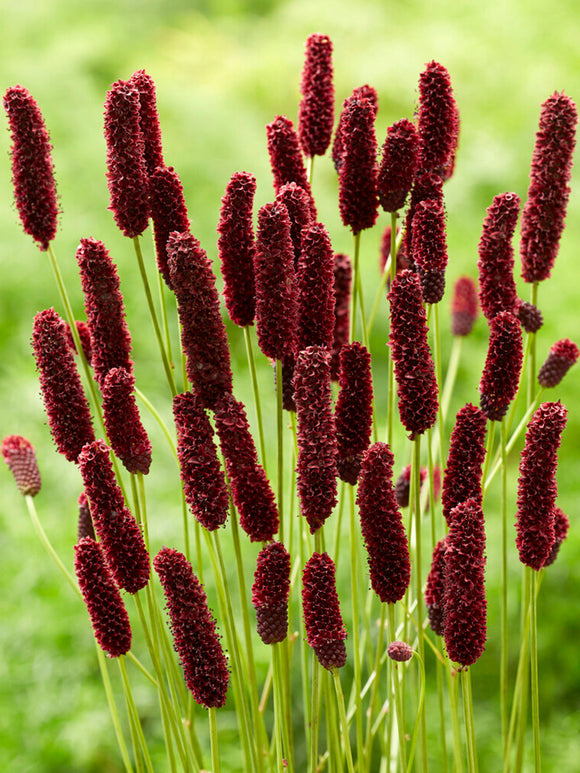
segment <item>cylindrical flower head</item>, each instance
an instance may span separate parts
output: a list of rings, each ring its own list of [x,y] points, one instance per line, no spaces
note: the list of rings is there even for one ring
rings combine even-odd
[[[450,659],[466,667],[474,664],[484,651],[487,633],[487,606],[484,581],[485,553],[485,537],[483,513],[479,503],[471,499],[456,507],[451,518],[451,528],[446,540],[445,565],[445,594],[444,598],[445,610],[444,635],[447,653]]]
[[[490,420],[501,421],[517,391],[523,356],[521,328],[518,319],[508,312],[501,312],[490,321],[490,336],[487,356],[479,387],[481,408]]]
[[[301,256],[298,264],[297,279],[298,302],[297,315],[297,352],[310,346],[317,345],[324,346],[330,351],[333,343],[335,323],[334,268],[334,255],[327,230],[322,223],[315,223],[303,231]]]
[[[543,317],[539,308],[533,304],[519,300],[519,304],[517,310],[517,315],[524,331],[530,333],[535,333],[543,326]]]
[[[409,270],[403,270],[395,279],[388,295],[390,306],[390,334],[389,341],[396,379],[399,411],[402,424],[412,437],[423,433],[435,423],[438,409],[438,391],[433,362],[427,340],[426,315],[422,300],[420,280],[417,274]]]
[[[351,102],[346,110],[342,130],[343,151],[342,164],[339,174],[339,209],[343,224],[351,229],[355,235],[365,229],[370,228],[375,224],[378,214],[377,181],[377,144],[374,125],[375,113],[373,104],[367,99],[358,99]]]
[[[92,345],[90,331],[86,322],[78,320],[76,320],[75,325],[80,339],[81,345],[87,364],[92,365]],[[72,332],[68,322],[66,323],[67,331],[67,342],[71,350],[74,354],[78,354]]]
[[[500,312],[507,311],[514,315],[518,313],[519,302],[513,274],[514,262],[514,254],[511,242],[516,227],[520,205],[520,198],[514,193],[504,193],[494,197],[492,205],[488,208],[478,249],[479,291],[479,299],[482,310],[489,323]]]
[[[172,232],[167,245],[171,281],[177,300],[179,318],[182,329],[181,338],[183,350],[186,356],[186,372],[189,380],[206,407],[212,408],[221,395],[232,390],[232,376],[229,350],[225,327],[220,311],[219,298],[212,269],[206,254],[195,237],[188,233]]]
[[[197,703],[207,708],[220,708],[225,704],[229,679],[229,674],[226,658],[217,633],[215,621],[208,607],[206,595],[190,564],[182,553],[165,547],[157,555],[153,562],[167,600],[167,605],[175,647],[180,657],[187,686]]]
[[[278,530],[279,524],[279,517],[274,495],[263,468],[259,465],[244,406],[230,394],[222,395],[215,408],[214,415],[216,428],[225,462],[233,499],[240,516],[240,525],[252,541],[270,541]]]
[[[252,218],[254,197],[256,188],[256,179],[252,174],[245,172],[237,172],[232,175],[221,201],[220,219],[217,227],[218,235],[218,251],[224,283],[224,295],[226,307],[231,320],[241,327],[253,325],[255,312],[255,292],[254,269],[255,241]]]
[[[378,95],[376,90],[367,84],[354,89],[351,95],[344,100],[341,113],[336,130],[332,148],[332,159],[337,173],[339,173],[344,161],[344,126],[348,109],[352,102],[361,99],[368,99],[371,103],[373,107],[375,118],[378,111]]]
[[[539,384],[543,387],[553,387],[559,384],[567,372],[576,362],[579,356],[579,350],[576,344],[569,339],[562,339],[553,344],[546,360],[541,367],[538,376]]]
[[[444,636],[445,612],[445,556],[447,548],[447,537],[437,543],[434,549],[430,571],[426,583],[424,595],[424,599],[427,609],[430,627],[438,636]]]
[[[406,119],[401,119],[388,128],[386,138],[382,148],[382,157],[378,172],[377,187],[379,201],[383,209],[387,212],[394,212],[404,207],[408,195],[411,189],[418,162],[418,137],[416,129],[413,123]]]
[[[367,549],[371,583],[373,589],[383,603],[394,603],[403,598],[410,581],[410,564],[408,543],[392,483],[392,471],[394,459],[389,447],[384,443],[377,442],[366,451],[363,457],[358,489],[357,500],[360,515],[362,535]]]
[[[439,202],[443,209],[443,184],[440,176],[435,173],[421,169],[415,174],[414,182],[405,218],[405,228],[403,238],[403,245],[410,263],[410,267],[414,267],[414,259],[412,254],[413,232],[413,223],[415,214],[420,203],[424,201],[431,200]]]
[[[442,503],[443,513],[448,525],[451,526],[451,515],[455,507],[469,498],[481,504],[482,500],[481,482],[482,478],[482,466],[485,456],[485,438],[487,426],[487,418],[484,412],[468,402],[457,414],[454,428],[451,434],[449,452],[443,481],[442,496]]]
[[[299,106],[298,123],[298,135],[303,152],[307,156],[324,155],[330,143],[334,119],[334,93],[332,55],[333,47],[330,38],[326,35],[315,33],[307,37],[305,62],[302,73],[301,88],[302,99]]]
[[[477,288],[475,283],[470,277],[464,276],[456,280],[451,306],[452,322],[452,334],[455,336],[465,336],[470,334],[478,314],[478,305]]]
[[[290,232],[290,221],[285,207],[277,202],[263,205],[258,214],[258,228],[255,261],[256,305],[256,318],[258,342],[263,353],[272,360],[281,359],[295,351],[297,306],[294,264],[294,252]]]
[[[346,649],[344,644],[347,634],[343,624],[336,588],[335,564],[327,553],[320,554],[315,552],[305,565],[302,578],[303,582],[302,595],[304,618],[308,644],[313,648],[321,665],[329,670],[342,667],[346,661]]]
[[[522,264],[522,276],[526,282],[539,282],[549,277],[558,251],[559,241],[563,230],[570,190],[569,184],[571,175],[572,157],[575,145],[575,134],[578,117],[575,102],[564,94],[554,93],[542,106],[532,159],[528,197],[522,214],[520,252]]]
[[[293,182],[282,186],[276,196],[276,202],[283,204],[286,208],[290,222],[291,228],[290,232],[294,251],[294,265],[297,270],[302,248],[302,238],[304,230],[310,226],[313,222],[310,207],[310,200],[308,194],[299,186]]]
[[[41,478],[34,448],[26,438],[18,435],[9,435],[2,440],[1,450],[3,457],[13,476],[18,489],[23,496],[36,496],[41,489]]]
[[[298,137],[294,129],[292,121],[285,116],[277,116],[274,121],[266,126],[268,151],[274,180],[274,188],[277,195],[283,185],[294,182],[308,194],[310,201],[311,218],[316,219],[316,210],[301,152]]]
[[[90,332],[92,348],[91,363],[94,369],[95,377],[102,390],[106,375],[110,369],[120,367],[131,373],[133,369],[133,363],[130,356],[131,350],[131,337],[125,318],[125,312],[117,271],[108,251],[103,243],[93,238],[82,238],[76,256],[79,266],[88,326]]]
[[[88,536],[81,539],[74,549],[75,553],[74,567],[81,592],[89,613],[96,640],[101,648],[112,657],[117,657],[125,654],[130,650],[132,635],[129,618],[119,591],[108,568],[100,545]]]
[[[286,637],[288,629],[288,599],[290,587],[290,555],[281,542],[272,542],[263,548],[258,555],[252,590],[252,603],[256,611],[258,635],[266,645],[283,641]]]
[[[394,491],[396,500],[399,507],[408,507],[410,499],[410,491],[412,467],[409,463],[401,472],[395,484]],[[428,475],[428,469],[424,467],[420,469],[420,487],[423,488]],[[435,472],[440,468],[434,468],[434,484],[435,482]]]
[[[74,360],[67,343],[66,334],[66,325],[53,308],[37,313],[34,319],[32,341],[33,350],[38,370],[41,390],[52,435],[58,449],[69,461],[76,462],[84,444],[95,440],[89,406]]]
[[[139,94],[140,115],[140,125],[144,142],[144,157],[148,175],[152,174],[156,168],[164,166],[160,124],[157,110],[155,85],[153,79],[143,70],[138,70],[129,78],[129,83],[137,89]]]
[[[294,387],[293,383],[295,364],[295,354],[285,355],[281,362],[282,366],[282,400],[283,410],[296,412],[296,407],[294,399]],[[272,362],[274,374],[274,384],[276,390],[277,388],[276,363]]]
[[[140,528],[134,517],[125,505],[121,490],[116,482],[109,454],[109,449],[103,440],[98,440],[85,446],[79,456],[78,462],[86,493],[89,499],[94,526],[110,569],[117,584],[130,593],[135,593],[147,584],[150,572],[148,555]]]
[[[337,448],[337,468],[339,477],[346,482],[355,485],[359,476],[363,454],[369,446],[372,428],[372,407],[373,393],[371,371],[371,356],[367,349],[357,341],[343,347],[340,353],[339,392],[334,414],[336,430]]]
[[[342,347],[349,342],[350,330],[350,303],[352,279],[352,265],[348,255],[337,252],[334,256],[334,295],[335,299],[334,314],[334,330],[331,360],[331,378],[334,382],[338,379],[339,365],[339,357]]]
[[[421,282],[424,303],[438,303],[443,297],[445,286],[445,271],[448,259],[445,226],[445,214],[441,201],[427,199],[417,204],[413,220],[412,241],[412,254]]]
[[[177,451],[184,490],[185,499],[197,521],[205,528],[211,531],[224,524],[227,518],[229,500],[225,481],[213,439],[214,433],[201,401],[194,393],[186,392],[173,397],[173,410],[177,434]]]
[[[3,99],[3,105],[7,113],[12,137],[12,175],[16,205],[25,233],[30,234],[42,250],[46,250],[56,234],[57,224],[58,206],[49,135],[37,103],[28,90],[19,85],[7,89]]]
[[[141,421],[134,394],[135,378],[133,374],[128,372],[123,368],[113,368],[108,372],[103,385],[103,416],[108,438],[115,454],[130,473],[137,473],[148,474],[151,462],[151,444]]]
[[[133,238],[141,234],[147,228],[149,215],[149,190],[147,169],[145,159],[145,144],[141,126],[139,89],[130,82],[118,80],[106,94],[104,130],[107,149],[107,178],[110,197],[110,209],[113,213],[116,224],[125,236]]]
[[[556,507],[554,511],[554,541],[550,553],[544,562],[543,566],[544,568],[554,563],[558,555],[560,547],[566,538],[569,528],[570,523],[568,518],[560,508]]]
[[[85,537],[89,537],[94,540],[96,539],[90,508],[90,507],[86,493],[83,491],[80,495],[78,501],[78,542]]]
[[[307,519],[311,533],[315,533],[331,514],[337,500],[336,465],[337,451],[334,418],[332,413],[330,381],[330,360],[328,352],[322,347],[312,346],[299,353],[295,369],[294,382],[297,422],[297,442],[298,446],[297,475],[297,485],[301,515]]]
[[[173,167],[158,167],[149,176],[151,214],[154,230],[156,254],[158,269],[168,287],[172,289],[169,265],[168,266],[167,242],[172,232],[187,232],[191,226],[184,197],[183,187],[179,177]]]
[[[441,175],[449,163],[457,143],[458,129],[458,112],[454,97],[449,74],[444,66],[432,60],[426,67],[419,78],[419,100],[417,121],[419,140],[419,167]]]
[[[396,662],[405,662],[410,660],[413,655],[413,650],[408,644],[402,641],[392,641],[387,648],[387,653],[390,658]]]
[[[567,417],[567,409],[560,403],[547,402],[540,405],[529,422],[519,468],[516,529],[517,535],[516,544],[521,562],[537,571],[542,567],[549,556],[555,540],[554,521],[555,502],[557,494],[556,472],[557,464],[557,454]]]

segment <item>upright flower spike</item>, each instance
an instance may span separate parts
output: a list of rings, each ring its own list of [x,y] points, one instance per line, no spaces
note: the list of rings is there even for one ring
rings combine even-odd
[[[554,93],[542,106],[532,159],[528,197],[522,214],[520,252],[523,280],[530,283],[542,281],[549,277],[556,258],[564,225],[570,189],[572,158],[576,140],[575,135],[578,118],[577,108],[573,100],[564,94]]]
[[[96,639],[101,649],[112,657],[117,657],[125,654],[130,650],[132,635],[129,618],[119,591],[108,568],[100,545],[87,535],[81,539],[74,549],[75,553],[74,568],[82,595],[87,607]]]
[[[143,70],[137,70],[131,77],[128,83],[135,87],[139,94],[139,107],[140,127],[142,132],[144,144],[144,157],[148,175],[152,174],[156,168],[164,166],[160,124],[157,110],[155,85],[153,79]]]
[[[479,298],[482,311],[489,323],[499,312],[506,311],[517,316],[519,308],[519,301],[513,274],[514,262],[514,254],[511,242],[516,227],[520,206],[520,198],[514,193],[504,193],[494,197],[493,202],[488,209],[483,225],[483,232],[478,246]]]
[[[254,272],[255,240],[252,219],[256,180],[252,174],[245,172],[237,172],[232,175],[221,201],[220,219],[217,227],[218,235],[218,251],[224,283],[224,295],[226,307],[231,320],[241,327],[252,325],[255,317],[255,289]]]
[[[419,203],[416,208],[413,220],[412,243],[412,253],[414,262],[421,280],[422,292],[425,303],[438,303],[443,297],[445,286],[445,271],[448,260],[445,225],[445,213],[440,201],[428,199]]]
[[[301,254],[297,274],[298,305],[297,310],[297,351],[301,351],[309,346],[318,345],[331,349],[333,341],[335,324],[334,311],[335,304],[334,287],[334,257],[329,235],[323,224],[317,223],[307,228],[303,233]]]
[[[341,253],[336,253],[334,257],[334,295],[335,299],[334,314],[334,331],[331,360],[331,379],[335,381],[338,379],[339,365],[339,357],[342,347],[349,342],[350,328],[350,302],[352,279],[352,265],[348,255]]]
[[[183,187],[180,179],[173,167],[158,167],[149,176],[151,217],[153,222],[157,264],[159,271],[168,287],[172,289],[167,250],[167,243],[170,235],[173,231],[182,233],[189,231],[190,222],[184,197]]]
[[[481,397],[480,404],[483,411],[490,420],[501,421],[505,415],[510,403],[514,398],[518,388],[523,356],[521,327],[517,318],[506,311],[498,314],[490,322],[490,336],[487,356],[479,387]]]
[[[544,568],[553,564],[557,557],[561,545],[566,538],[569,528],[570,523],[568,518],[566,515],[560,508],[556,507],[554,511],[554,541],[548,558],[544,561],[543,566]]]
[[[217,633],[215,621],[208,607],[206,595],[190,564],[182,553],[164,546],[154,559],[153,563],[165,594],[175,646],[181,661],[187,686],[197,703],[207,708],[220,708],[225,704],[229,679],[229,674],[226,658]]]
[[[267,138],[267,144],[274,181],[274,188],[277,195],[282,186],[293,181],[309,195],[311,215],[316,220],[316,210],[300,149],[299,141],[292,122],[285,116],[277,116],[274,121],[266,126]]]
[[[2,440],[1,451],[5,461],[13,476],[18,489],[23,496],[36,496],[41,488],[41,478],[33,445],[25,438],[18,435],[9,435]]]
[[[226,522],[229,502],[225,480],[217,454],[217,450],[213,439],[214,433],[208,417],[199,398],[192,391],[174,396],[173,403],[173,411],[177,434],[177,452],[184,489],[185,499],[197,521],[209,531],[213,531]]]
[[[221,395],[232,390],[232,376],[229,350],[225,327],[219,308],[219,298],[212,269],[206,254],[195,237],[188,233],[172,232],[167,244],[171,283],[177,299],[178,313],[182,329],[181,338],[183,350],[186,356],[186,371],[189,380],[206,407],[213,408]]]
[[[225,394],[219,400],[214,411],[215,424],[225,462],[233,499],[240,516],[240,525],[252,541],[271,541],[279,526],[279,516],[275,498],[263,468],[259,465],[244,406],[230,394]]]
[[[344,161],[344,126],[349,107],[352,102],[361,99],[368,99],[371,103],[373,107],[375,118],[378,111],[378,95],[376,90],[367,84],[353,90],[352,94],[344,100],[342,110],[336,130],[332,148],[332,159],[337,173],[339,173]]]
[[[433,362],[427,340],[426,312],[423,305],[420,281],[418,275],[409,270],[403,270],[395,279],[388,295],[391,321],[389,342],[397,386],[398,403],[401,422],[412,437],[423,433],[435,423],[438,409],[438,391]]]
[[[69,461],[76,462],[85,443],[91,442],[95,439],[89,407],[74,360],[67,343],[66,334],[66,325],[53,308],[37,313],[34,319],[33,327],[32,344],[39,375],[40,384],[51,433],[58,449]]]
[[[472,330],[478,314],[478,305],[477,288],[475,282],[469,276],[463,276],[456,280],[451,304],[452,326],[452,334],[455,336],[467,336]]]
[[[257,630],[260,637],[265,644],[271,644],[283,641],[287,637],[288,627],[288,600],[290,588],[290,555],[281,542],[272,542],[263,548],[258,555],[252,590],[252,603],[256,611],[257,625]]]
[[[535,333],[543,326],[543,317],[539,308],[533,304],[520,300],[518,300],[517,315],[524,331],[530,333]]]
[[[89,502],[85,490],[80,495],[78,501],[78,539],[79,543],[84,537],[89,537],[94,540],[96,540]]]
[[[417,122],[419,141],[419,168],[442,175],[450,162],[457,143],[458,129],[458,112],[454,97],[449,74],[444,66],[432,60],[426,67],[419,78],[419,100]]]
[[[324,155],[330,143],[334,119],[334,93],[332,55],[333,47],[330,38],[326,35],[315,33],[307,37],[305,62],[302,73],[301,88],[302,99],[299,106],[298,123],[298,134],[301,147],[306,156]]]
[[[444,598],[445,610],[444,635],[447,653],[450,659],[464,667],[472,666],[484,652],[487,633],[487,606],[484,581],[485,553],[485,537],[483,513],[480,504],[472,498],[455,507],[451,517],[451,529],[446,539],[445,564],[445,594]]]
[[[408,543],[392,483],[392,471],[394,458],[387,444],[377,442],[366,451],[363,457],[357,497],[360,515],[362,535],[367,549],[371,583],[373,589],[383,603],[395,603],[403,598],[410,581],[410,564]]]
[[[85,445],[79,457],[78,462],[86,493],[89,499],[94,526],[104,552],[108,565],[117,584],[130,593],[135,593],[149,583],[149,558],[139,526],[125,504],[121,490],[116,482],[107,445],[101,439]]]
[[[290,233],[294,250],[294,264],[297,271],[298,264],[302,247],[302,238],[304,230],[311,226],[314,222],[311,215],[309,195],[299,186],[296,183],[292,182],[282,186],[276,196],[276,202],[284,205],[287,211],[291,227]]]
[[[416,211],[421,202],[429,200],[439,202],[443,209],[443,184],[441,178],[435,173],[420,169],[416,174],[405,219],[405,227],[402,245],[404,248],[411,267],[414,267],[414,261],[412,253],[413,233],[413,223]]]
[[[302,596],[304,619],[308,644],[314,651],[321,665],[328,670],[342,667],[346,661],[346,650],[344,642],[347,634],[343,624],[336,588],[335,569],[334,563],[328,554],[315,552],[305,565],[302,579],[303,583]]]
[[[567,417],[567,409],[560,403],[547,402],[540,405],[529,422],[519,468],[516,531],[516,544],[521,562],[537,571],[542,567],[549,556],[555,540],[554,521],[557,486],[556,480],[557,454]]]
[[[44,120],[37,103],[28,90],[19,85],[7,89],[3,99],[3,105],[7,113],[12,137],[12,177],[16,204],[25,233],[29,234],[38,243],[41,250],[47,250],[50,242],[55,238],[57,226],[58,205],[51,153],[52,147]]]
[[[577,362],[579,355],[579,350],[577,345],[569,339],[562,339],[553,344],[546,360],[541,367],[538,376],[538,382],[543,387],[554,387],[560,383],[569,369]]]
[[[123,368],[113,368],[108,372],[103,385],[103,417],[108,437],[113,451],[130,473],[141,473],[145,475],[149,472],[151,461],[151,444],[141,421],[134,394],[135,380],[134,375]]]
[[[145,158],[145,142],[141,127],[140,100],[139,89],[129,81],[119,81],[113,84],[107,94],[104,113],[104,131],[107,149],[107,179],[110,197],[110,207],[117,225],[125,236],[133,238],[141,234],[147,228],[149,215],[149,192],[147,168]]]
[[[445,616],[445,556],[447,548],[447,537],[437,543],[433,552],[431,567],[426,583],[424,598],[427,609],[430,627],[438,636],[444,636]]]
[[[413,123],[406,119],[401,119],[388,128],[386,138],[382,148],[382,157],[378,171],[377,188],[379,202],[385,212],[394,212],[404,207],[408,195],[412,187],[414,176],[417,170],[418,158],[418,137],[416,129]]]

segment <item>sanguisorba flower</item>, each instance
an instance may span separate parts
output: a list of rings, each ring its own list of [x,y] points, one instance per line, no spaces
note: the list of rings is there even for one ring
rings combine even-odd
[[[167,242],[172,232],[187,232],[191,226],[184,197],[183,187],[180,178],[173,167],[158,167],[149,175],[151,217],[153,222],[156,254],[158,269],[168,287],[172,289],[167,250]]]
[[[143,70],[138,70],[129,78],[129,83],[137,89],[139,94],[139,120],[144,142],[144,155],[146,167],[150,176],[156,168],[164,166],[161,131],[156,101],[156,91],[153,79]]]
[[[413,223],[415,214],[420,203],[429,200],[438,202],[443,208],[443,183],[441,178],[436,172],[420,169],[415,176],[408,206],[405,217],[405,225],[402,244],[405,251],[411,267],[415,267],[412,253],[413,233]]]
[[[134,375],[123,368],[112,368],[107,374],[103,386],[103,416],[108,438],[115,454],[130,473],[148,474],[151,462],[151,444],[141,421],[134,394],[135,380]]]
[[[426,605],[430,627],[438,636],[444,636],[445,614],[445,556],[447,548],[447,538],[445,537],[436,544],[433,553],[430,571],[427,578],[424,596],[424,600]]]
[[[517,318],[505,310],[496,315],[490,322],[490,336],[486,360],[479,387],[481,408],[490,420],[501,421],[517,391],[523,356],[521,327]]]
[[[316,208],[312,197],[311,188],[309,183],[300,148],[299,140],[291,120],[284,116],[279,115],[271,123],[266,126],[267,140],[267,145],[274,182],[274,188],[277,195],[282,186],[293,181],[309,195],[311,216],[316,220]]]
[[[252,603],[256,611],[257,625],[257,631],[264,644],[271,644],[283,641],[286,637],[288,630],[288,599],[290,588],[290,555],[282,543],[278,542],[272,542],[264,547],[258,555],[252,590]]]
[[[482,311],[489,323],[499,312],[506,311],[514,315],[518,314],[519,302],[513,274],[514,264],[514,251],[511,243],[516,226],[520,207],[520,199],[514,192],[496,195],[487,211],[478,248],[479,292],[479,299]]]
[[[76,320],[75,325],[81,344],[85,359],[88,365],[92,365],[92,345],[90,331],[86,322],[80,320]],[[71,350],[74,354],[78,354],[70,325],[67,323],[67,342]]]
[[[302,99],[300,103],[298,117],[298,135],[301,147],[306,156],[324,155],[330,143],[334,119],[334,94],[332,56],[333,47],[330,38],[325,34],[315,33],[307,37],[305,61],[302,73],[301,86]]]
[[[334,331],[331,362],[331,379],[335,381],[338,379],[339,365],[339,357],[342,347],[348,343],[350,332],[350,303],[352,279],[352,265],[348,255],[341,253],[336,253],[334,257],[334,295],[335,299],[334,316]]]
[[[538,382],[543,387],[554,387],[560,383],[569,369],[577,362],[579,355],[579,350],[577,345],[569,339],[561,339],[553,344],[546,360],[541,367],[538,376]]]
[[[79,496],[78,501],[78,542],[85,537],[89,537],[94,540],[96,539],[90,508],[89,502],[85,491],[83,490]]]
[[[413,655],[413,649],[405,642],[397,640],[390,643],[387,648],[387,653],[390,658],[396,662],[405,662],[410,660]]]
[[[25,87],[17,85],[6,90],[3,100],[3,105],[7,113],[12,137],[12,175],[16,205],[25,233],[29,234],[39,245],[41,250],[46,250],[56,234],[58,209],[56,186],[54,178],[50,139],[43,117],[36,101]]]
[[[361,99],[368,99],[372,104],[375,117],[378,111],[378,95],[376,89],[366,83],[365,85],[355,88],[349,97],[344,100],[341,113],[339,118],[332,147],[332,159],[337,173],[339,173],[344,161],[344,138],[343,131],[348,109],[352,102]]]
[[[335,322],[334,313],[335,304],[334,285],[334,255],[328,233],[323,224],[316,223],[303,230],[301,254],[297,274],[297,352],[310,346],[317,345],[324,346],[330,351],[333,342]]]
[[[560,547],[566,538],[570,524],[568,517],[566,515],[560,508],[556,507],[554,511],[554,541],[548,558],[544,561],[543,566],[544,568],[554,563],[558,555]]]
[[[521,562],[537,571],[542,567],[549,556],[555,540],[554,521],[557,486],[556,480],[557,454],[567,417],[567,410],[561,403],[545,402],[538,407],[528,425],[520,463],[518,485],[516,530],[517,534],[516,544]]]
[[[439,200],[428,199],[418,203],[413,218],[412,243],[411,248],[414,263],[421,280],[423,299],[425,303],[437,303],[442,299],[445,288],[445,271],[448,260],[445,221],[445,214],[442,204]]]
[[[292,242],[294,249],[294,263],[297,270],[302,248],[302,238],[304,230],[314,223],[310,208],[310,200],[309,196],[300,186],[293,182],[285,184],[281,187],[276,196],[276,202],[283,204],[287,211],[290,222],[290,233]]]
[[[41,489],[41,479],[34,447],[25,437],[17,435],[9,435],[2,440],[1,451],[5,461],[13,476],[20,493],[24,496],[36,496]]]
[[[419,78],[419,100],[417,122],[419,141],[419,168],[442,175],[450,161],[457,142],[458,130],[458,114],[449,74],[445,67],[439,63],[432,61],[426,67]]]
[[[342,667],[346,661],[346,648],[344,642],[347,636],[346,630],[343,624],[336,587],[336,571],[334,563],[328,554],[315,552],[305,565],[302,580],[303,584],[302,595],[304,619],[308,644],[314,651],[321,665],[328,670]]]
[[[187,686],[197,703],[207,708],[220,708],[225,704],[229,679],[229,674],[226,658],[216,630],[216,624],[208,607],[206,595],[190,564],[182,553],[164,546],[154,559],[153,564],[165,593],[175,647],[180,657]]]
[[[455,336],[467,336],[472,330],[478,314],[478,303],[477,288],[473,278],[466,276],[462,276],[456,280],[453,293],[451,306],[452,326],[452,334]]]
[[[411,189],[418,162],[418,137],[416,129],[413,123],[407,119],[403,119],[388,127],[386,138],[382,148],[382,156],[378,172],[377,189],[380,204],[386,212],[394,212],[404,207],[408,195]]]
[[[539,308],[535,305],[529,302],[519,300],[517,310],[517,315],[524,331],[530,333],[535,333],[543,326],[543,317]]]

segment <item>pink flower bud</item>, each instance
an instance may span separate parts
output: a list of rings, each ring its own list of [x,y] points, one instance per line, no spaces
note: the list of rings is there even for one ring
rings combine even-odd
[[[1,449],[2,455],[14,478],[18,489],[23,496],[36,496],[41,489],[41,478],[34,448],[26,438],[16,435],[10,435],[3,438]]]
[[[314,553],[304,566],[302,596],[305,625],[308,643],[314,650],[321,665],[328,670],[342,667],[346,661],[346,651],[344,643],[347,634],[343,624],[336,588],[335,569],[334,563],[327,553]]]
[[[517,310],[517,315],[524,331],[530,333],[535,333],[543,326],[543,317],[539,308],[531,303],[519,300]]]
[[[315,33],[308,37],[306,43],[306,54],[301,83],[301,93],[303,97],[299,105],[298,134],[303,153],[307,156],[324,155],[330,143],[334,119],[334,98],[332,52],[333,48],[330,38],[326,35]]]
[[[397,662],[405,662],[410,660],[413,655],[413,650],[407,643],[400,641],[394,641],[389,644],[387,648],[387,655],[393,660]]]
[[[479,275],[479,300],[483,312],[489,323],[499,312],[506,311],[514,315],[518,313],[519,302],[513,274],[514,262],[514,255],[511,243],[518,217],[521,199],[514,193],[506,193],[495,196],[492,205],[488,208],[478,249],[479,257],[478,263]]]

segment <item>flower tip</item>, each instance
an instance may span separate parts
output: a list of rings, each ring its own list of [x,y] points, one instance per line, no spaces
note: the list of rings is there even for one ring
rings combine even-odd
[[[1,451],[5,461],[13,475],[18,489],[23,496],[36,496],[41,489],[41,479],[34,448],[26,438],[18,435],[8,435],[2,441]]]

